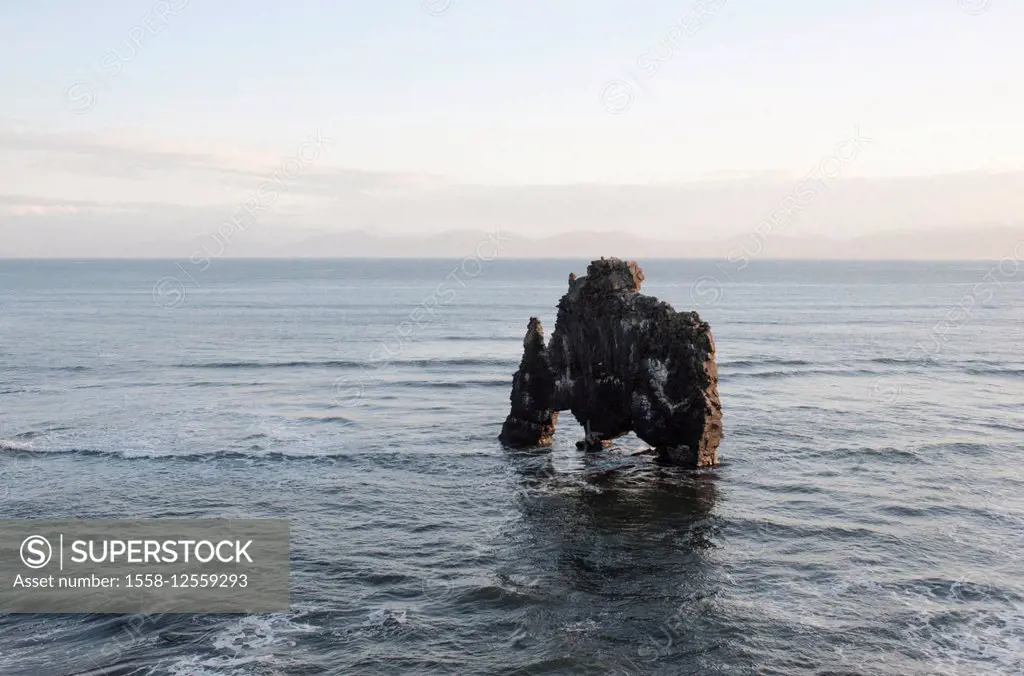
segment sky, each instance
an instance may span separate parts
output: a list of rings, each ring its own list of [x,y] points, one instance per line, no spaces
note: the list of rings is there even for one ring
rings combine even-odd
[[[260,221],[265,227],[443,231],[461,199],[476,204],[472,219],[518,206],[526,232],[578,229],[580,218],[569,218],[583,183],[604,200],[613,195],[636,217],[606,225],[650,235],[697,234],[703,225],[671,218],[682,203],[667,202],[653,215],[645,188],[675,186],[680,201],[704,184],[721,194],[723,184],[739,186],[725,203],[743,198],[748,187],[775,186],[780,197],[852,139],[867,139],[832,172],[834,182],[966,174],[970,178],[1024,171],[1023,3],[1006,0],[775,0],[706,0],[682,2],[404,0],[400,2],[221,0],[108,0],[98,3],[0,0],[0,163],[0,229],[19,237],[71,228],[108,228],[159,239],[176,230],[193,235],[213,228],[298,153],[306,156]],[[874,213],[868,203],[863,228],[884,228],[919,215]],[[1011,192],[1003,202],[979,221],[1003,221],[1020,212]],[[735,233],[754,226],[746,213],[714,226]],[[418,220],[388,211],[397,202],[424,216]],[[770,209],[775,195],[753,209]]]

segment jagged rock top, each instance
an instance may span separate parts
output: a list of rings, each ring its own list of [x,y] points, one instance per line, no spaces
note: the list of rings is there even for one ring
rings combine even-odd
[[[615,292],[630,291],[639,292],[642,283],[645,278],[642,270],[635,261],[626,261],[616,258],[603,258],[588,264],[586,276],[581,279],[577,279],[574,273],[570,275],[570,287],[582,290],[577,283],[582,283],[591,291],[603,290]]]

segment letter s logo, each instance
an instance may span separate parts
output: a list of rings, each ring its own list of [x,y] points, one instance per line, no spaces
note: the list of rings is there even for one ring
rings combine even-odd
[[[38,535],[28,536],[22,543],[20,550],[20,555],[23,562],[27,567],[34,569],[39,569],[45,567],[50,561],[52,557],[52,547],[47,539]]]

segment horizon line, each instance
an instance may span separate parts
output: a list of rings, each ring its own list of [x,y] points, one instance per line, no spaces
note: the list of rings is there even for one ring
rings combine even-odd
[[[210,259],[210,263],[221,260],[242,262],[251,261],[421,261],[427,260],[448,261],[460,261],[468,257],[450,256],[321,256],[226,256]],[[864,263],[972,263],[987,262],[998,263],[1002,259],[982,258],[876,258],[776,257],[765,256],[745,260],[746,264],[762,262],[841,262]],[[630,256],[604,256],[597,258],[589,256],[514,256],[496,257],[487,263],[506,260],[527,261],[576,261],[589,259],[591,262],[604,259],[670,261],[721,261],[731,263],[728,258],[714,257]],[[37,262],[52,261],[75,262],[103,262],[114,261],[137,262],[179,262],[188,258],[154,257],[75,257],[61,256],[39,257],[0,257],[0,262]]]

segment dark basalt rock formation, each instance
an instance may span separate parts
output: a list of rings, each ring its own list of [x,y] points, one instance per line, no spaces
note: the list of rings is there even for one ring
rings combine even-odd
[[[591,450],[602,448],[616,437],[632,431],[656,449],[661,460],[686,467],[704,467],[717,465],[717,448],[722,436],[721,406],[718,394],[714,344],[710,327],[694,312],[676,312],[669,304],[639,293],[644,274],[636,263],[612,258],[591,262],[584,277],[569,276],[569,290],[560,300],[555,330],[546,349],[540,322],[532,317],[524,343],[524,358],[513,380],[512,410],[502,429],[500,440],[510,446],[550,445],[558,410],[570,410],[587,433],[578,446]]]
[[[524,341],[524,353],[519,369],[514,376],[511,398],[511,411],[504,424],[499,440],[510,446],[550,445],[555,428],[558,412],[552,409],[551,401],[553,386],[553,380],[545,352],[543,328],[537,317],[531,317]]]

